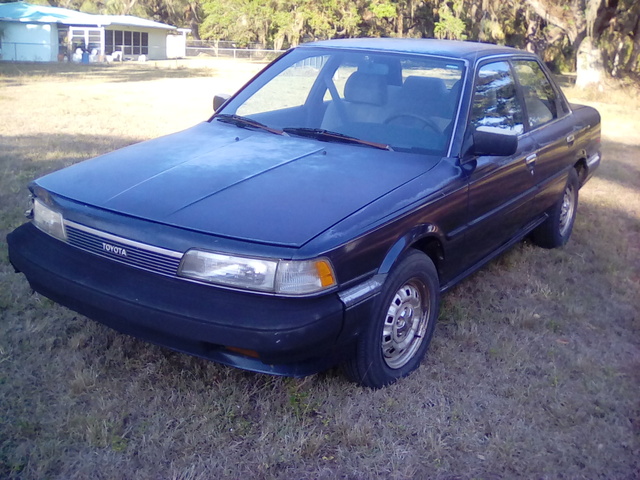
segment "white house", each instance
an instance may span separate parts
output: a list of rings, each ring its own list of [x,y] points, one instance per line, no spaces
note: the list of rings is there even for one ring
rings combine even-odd
[[[114,58],[158,60],[185,56],[186,36],[189,30],[133,16],[117,15],[94,15],[61,8],[17,2],[0,4],[0,59],[14,61],[62,61],[66,60],[87,61],[100,61]]]

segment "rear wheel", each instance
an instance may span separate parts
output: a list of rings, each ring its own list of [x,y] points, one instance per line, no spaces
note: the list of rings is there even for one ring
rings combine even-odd
[[[576,170],[570,169],[569,176],[562,196],[554,205],[549,212],[549,218],[532,232],[532,240],[538,245],[544,248],[554,248],[562,246],[566,244],[570,237],[575,219],[578,203],[579,178]]]
[[[390,384],[407,375],[418,367],[429,345],[438,315],[439,301],[439,282],[434,264],[425,254],[413,249],[397,264],[388,276],[374,307],[374,314],[370,324],[357,343],[355,352],[345,365],[345,371],[348,377],[355,382],[367,387],[378,388]]]

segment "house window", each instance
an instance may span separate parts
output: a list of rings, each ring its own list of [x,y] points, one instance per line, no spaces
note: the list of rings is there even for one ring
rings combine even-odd
[[[101,40],[102,30],[100,29],[81,27],[70,27],[68,37],[65,29],[59,30],[59,45],[63,45],[67,44],[67,38],[69,38],[69,43],[71,46],[71,50],[70,54],[76,53],[77,49],[80,49],[85,52],[90,53],[101,54]]]
[[[133,53],[132,48],[133,44],[132,39],[132,32],[128,31],[124,31],[124,54],[126,55],[130,55]]]
[[[117,51],[121,51],[125,55],[137,55],[148,54],[148,33],[144,32],[138,32],[115,30],[105,30],[105,54],[110,55]]]
[[[133,54],[138,55],[142,54],[141,53],[140,47],[141,49],[140,39],[141,33],[139,32],[133,32],[133,41],[132,45],[133,50]]]
[[[113,31],[106,30],[105,33],[105,54],[111,54],[112,52],[113,38]],[[111,49],[110,51],[110,47],[111,45]]]
[[[67,56],[67,60],[69,55],[68,46],[68,32],[69,34],[68,28],[64,28],[58,27],[58,55]]]

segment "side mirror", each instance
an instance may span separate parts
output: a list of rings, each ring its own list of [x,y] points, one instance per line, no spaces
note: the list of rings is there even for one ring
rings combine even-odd
[[[230,98],[230,95],[226,94],[218,94],[214,96],[213,101],[213,109],[215,113],[219,108],[223,106],[226,101]]]
[[[510,156],[515,154],[517,150],[518,142],[517,136],[508,134],[475,130],[473,134],[473,144],[471,150],[471,154],[478,156],[488,155],[489,156]]]

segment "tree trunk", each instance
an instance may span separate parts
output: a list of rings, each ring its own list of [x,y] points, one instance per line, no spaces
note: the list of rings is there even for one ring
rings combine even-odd
[[[585,88],[591,86],[601,86],[606,75],[602,59],[602,52],[595,45],[591,37],[585,37],[582,41],[577,49],[576,78],[576,86],[579,88]]]
[[[525,15],[525,20],[527,24],[526,41],[526,50],[532,53],[537,54],[537,46],[535,40],[536,36],[539,26],[539,20],[536,18],[532,18],[533,16],[528,10]]]
[[[195,40],[199,40],[201,39],[199,33],[199,24],[195,18],[193,18],[190,22],[191,34]]]
[[[626,64],[625,69],[627,73],[637,73],[640,57],[640,16],[638,16],[634,27],[630,35],[633,42],[632,50],[629,58]]]
[[[283,46],[285,38],[284,35],[279,35],[273,38],[273,50],[281,50]]]
[[[398,8],[398,14],[396,20],[397,23],[396,28],[397,37],[401,37],[400,38],[404,36],[404,13],[401,5],[399,5]]]
[[[618,47],[617,47],[613,62],[611,73],[612,76],[615,77],[618,75],[620,63],[620,59],[622,51],[624,47],[624,42],[625,41],[621,40],[618,43]]]
[[[629,59],[626,65],[625,69],[627,73],[637,73],[640,62],[640,39],[636,39],[633,45],[633,48]]]
[[[188,6],[187,15],[186,15],[191,32],[192,37],[197,40],[200,40],[199,30],[199,26],[201,22],[198,10],[198,2],[189,2]]]

